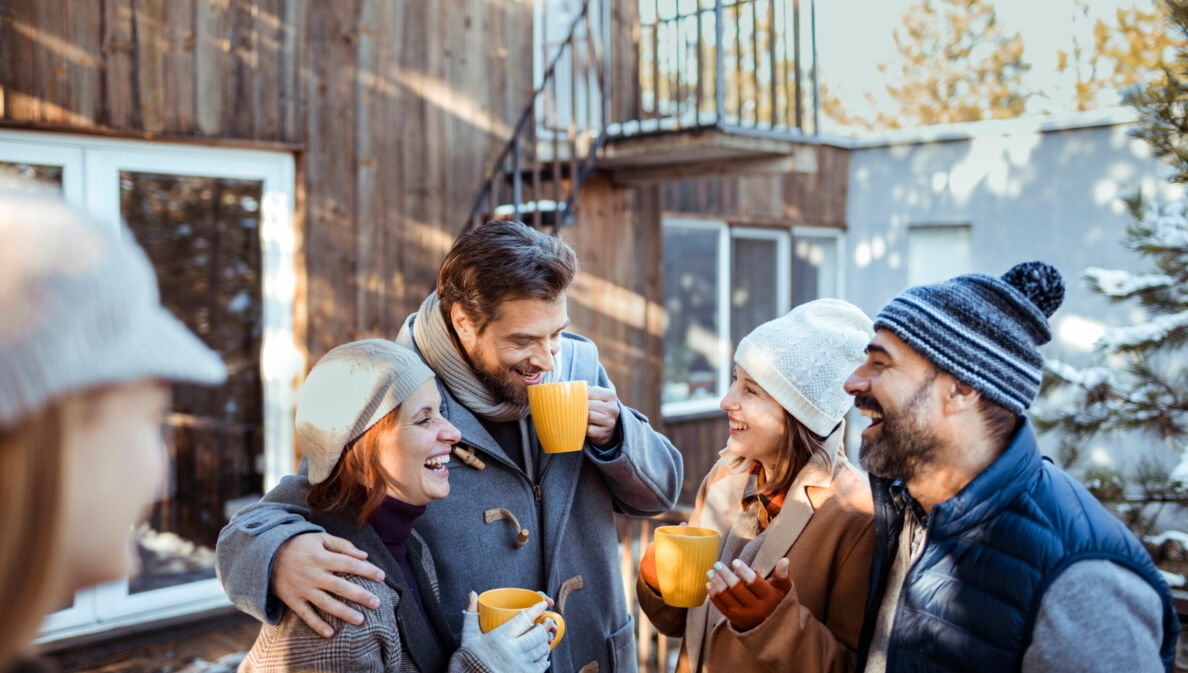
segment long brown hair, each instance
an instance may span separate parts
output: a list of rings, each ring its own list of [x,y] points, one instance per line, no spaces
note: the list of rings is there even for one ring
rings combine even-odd
[[[380,462],[381,453],[379,443],[381,436],[394,429],[398,407],[378,421],[345,448],[330,476],[325,480],[312,486],[307,496],[307,503],[312,507],[328,512],[349,515],[357,512],[356,523],[360,527],[383,501],[387,492],[386,487],[392,480]]]
[[[814,453],[823,452],[826,438],[818,436],[785,410],[784,415],[784,440],[778,453],[773,472],[764,484],[763,493],[776,493],[789,487]],[[745,463],[748,459],[740,457],[734,462],[736,466]]]
[[[6,606],[0,612],[0,670],[8,670],[17,656],[34,637],[43,617],[58,607],[54,602],[67,598],[63,593],[70,589],[59,575],[64,534],[66,442],[73,429],[81,423],[99,391],[72,395],[46,405],[14,426],[0,428],[0,605]]]

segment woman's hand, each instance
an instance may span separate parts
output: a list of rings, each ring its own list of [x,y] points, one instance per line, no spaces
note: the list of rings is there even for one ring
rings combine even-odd
[[[382,583],[385,573],[377,567],[365,561],[367,554],[348,541],[325,533],[305,533],[294,537],[282,544],[275,557],[270,583],[273,593],[302,619],[314,631],[325,637],[334,636],[333,629],[318,614],[315,607],[346,622],[358,625],[363,622],[363,615],[345,604],[341,599],[373,608],[379,607],[379,598],[357,585],[333,573],[339,573],[360,576]]]
[[[658,575],[655,558],[655,541],[648,543],[641,558],[639,572],[644,582],[656,593],[660,594]]]
[[[732,564],[734,573],[720,562],[714,564],[710,580],[707,584],[708,596],[716,608],[740,631],[751,629],[763,622],[773,611],[792,587],[789,571],[789,560],[783,557],[776,564],[770,581],[760,578],[745,562],[736,559]]]
[[[470,592],[468,608],[465,612],[461,637],[461,648],[467,650],[493,673],[542,673],[548,669],[552,620],[547,619],[541,624],[535,624],[552,602],[542,595],[542,601],[523,610],[506,622],[487,633],[482,633],[479,623],[477,594]]]

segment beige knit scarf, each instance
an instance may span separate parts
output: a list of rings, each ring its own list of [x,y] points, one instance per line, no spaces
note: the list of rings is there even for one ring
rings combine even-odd
[[[435,374],[441,378],[452,395],[473,413],[493,421],[510,421],[524,418],[529,412],[528,405],[500,400],[476,377],[470,366],[459,351],[442,315],[440,303],[435,292],[429,295],[420,307],[413,322],[412,331],[416,346]],[[559,381],[560,360],[559,353],[554,358],[554,368],[543,375],[542,382],[549,383]]]

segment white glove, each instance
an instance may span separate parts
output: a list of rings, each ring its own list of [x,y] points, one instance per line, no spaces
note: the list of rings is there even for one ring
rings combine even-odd
[[[547,607],[545,602],[524,610],[505,623],[487,633],[482,633],[475,608],[477,597],[471,593],[471,610],[465,611],[461,637],[461,649],[466,650],[494,673],[543,673],[549,668],[549,631],[545,623],[534,624]]]

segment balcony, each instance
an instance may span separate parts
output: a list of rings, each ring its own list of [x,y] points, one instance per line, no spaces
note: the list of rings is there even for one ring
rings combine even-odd
[[[812,155],[804,150],[813,124],[806,116],[804,102],[812,85],[803,78],[800,0],[631,0],[637,11],[631,45],[636,56],[629,81],[612,81],[611,122],[605,128],[605,147],[596,164],[600,168],[615,170],[772,157],[788,159],[790,169],[813,170]],[[610,36],[617,51],[627,46],[623,35]]]

